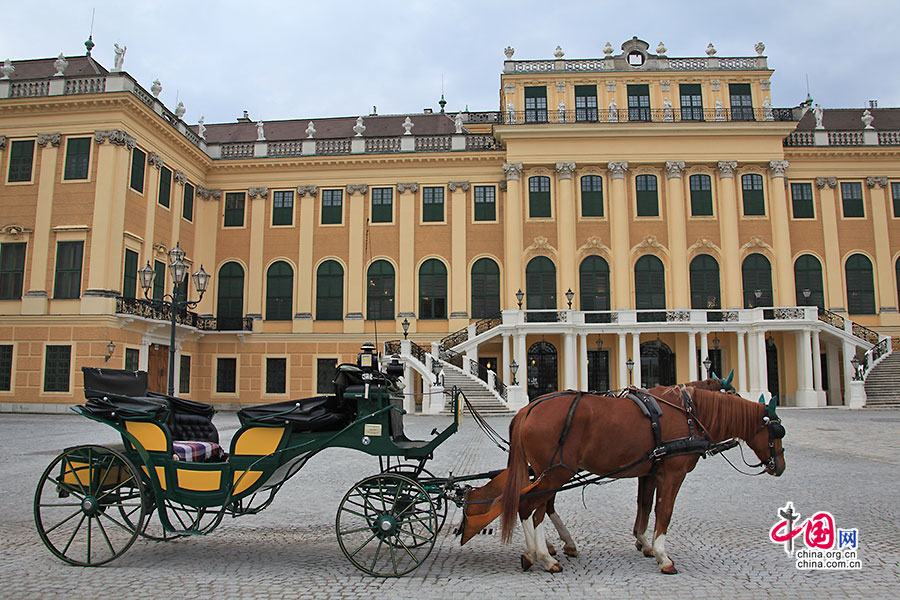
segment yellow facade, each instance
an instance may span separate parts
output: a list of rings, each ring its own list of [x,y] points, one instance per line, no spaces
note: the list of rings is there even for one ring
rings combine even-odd
[[[81,366],[140,367],[163,391],[170,331],[167,315],[131,297],[143,295],[125,263],[165,265],[176,241],[185,252],[191,273],[202,265],[213,277],[191,320],[176,327],[176,388],[188,398],[225,405],[250,404],[313,395],[322,387],[322,361],[352,362],[362,341],[400,340],[405,320],[416,348],[460,351],[466,367],[480,358],[507,385],[505,403],[515,407],[540,389],[684,382],[706,375],[703,358],[737,374],[737,389],[753,395],[778,393],[788,405],[851,404],[852,356],[872,366],[897,328],[900,185],[900,121],[890,130],[899,109],[871,109],[874,129],[866,128],[861,108],[850,121],[826,110],[821,129],[809,102],[790,109],[771,108],[769,67],[765,57],[676,59],[653,53],[636,37],[603,59],[506,60],[502,68],[499,111],[269,122],[187,125],[125,73],[107,71],[88,57],[71,57],[63,75],[55,78],[52,59],[14,62],[16,73],[0,83],[0,262],[0,401],[6,410],[53,409],[82,401]],[[388,318],[371,319],[369,268],[382,260],[394,272]],[[427,393],[436,383],[432,357],[417,356],[411,344],[391,344],[406,359],[414,390]],[[697,258],[715,265],[715,285],[691,282]],[[289,292],[274,299],[274,267],[290,273]],[[796,269],[814,259],[821,267],[820,285]],[[760,263],[769,265],[769,283],[747,284],[762,271],[743,272]],[[485,297],[503,311],[502,318],[483,322]],[[480,259],[492,260],[498,276],[472,274]],[[584,273],[589,257],[601,258],[607,273]],[[410,395],[407,406],[429,410],[432,401]],[[430,274],[436,264],[445,270],[443,293]],[[66,265],[73,243],[82,243],[78,265]],[[239,319],[226,327],[225,308],[239,306]],[[72,178],[85,143],[87,168]],[[73,277],[78,271],[76,294],[59,293]],[[485,195],[493,194],[493,217],[483,212]],[[278,319],[272,301],[291,304]],[[512,362],[523,366],[513,386]]]

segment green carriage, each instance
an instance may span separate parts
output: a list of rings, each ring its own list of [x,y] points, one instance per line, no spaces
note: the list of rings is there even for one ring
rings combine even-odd
[[[212,406],[146,391],[146,373],[84,368],[86,404],[73,408],[78,414],[113,427],[121,434],[121,446],[82,445],[66,449],[52,461],[39,480],[34,501],[35,522],[40,537],[50,551],[65,562],[86,566],[102,565],[122,555],[138,537],[160,540],[212,532],[225,516],[253,515],[269,505],[280,487],[320,451],[334,447],[352,448],[380,458],[381,471],[354,484],[339,504],[335,531],[342,551],[356,568],[376,576],[400,576],[417,568],[430,553],[447,513],[446,480],[435,479],[423,467],[436,448],[459,428],[459,394],[453,393],[454,421],[428,441],[411,440],[403,434],[402,392],[397,384],[402,368],[395,359],[382,373],[372,344],[365,345],[356,365],[339,365],[333,395],[245,408],[237,413],[242,426],[234,435],[227,453],[219,446]]]

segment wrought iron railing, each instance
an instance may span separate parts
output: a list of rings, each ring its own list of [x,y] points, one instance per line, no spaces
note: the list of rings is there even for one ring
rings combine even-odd
[[[875,331],[852,321],[852,334],[856,337],[864,340],[872,344],[877,344],[880,338],[879,334]]]
[[[505,400],[508,398],[507,393],[507,386],[503,383],[498,375],[494,379],[494,388],[497,393]]]
[[[422,347],[418,345],[414,342],[410,342],[412,356],[421,363],[424,364],[426,363],[426,356],[428,353]]]
[[[645,311],[637,311],[636,317],[636,321],[640,323],[643,322],[667,322],[667,311]]]
[[[555,124],[651,122],[655,123],[700,122],[769,121],[796,121],[791,108],[753,108],[749,107],[731,108],[697,108],[683,109],[674,107],[670,108],[599,108],[579,109],[548,108],[519,110],[509,110],[498,112],[496,117],[486,117],[483,121],[507,125],[512,124]],[[482,116],[487,113],[477,113]]]
[[[469,361],[469,370],[470,374],[482,380],[483,381],[487,382],[488,378],[488,370],[486,366],[477,361]]]
[[[706,318],[707,322],[737,322],[739,319],[739,313],[735,310],[715,310],[715,311],[706,311]]]
[[[209,316],[202,316],[185,309],[176,314],[176,323],[205,331],[230,331],[235,330],[252,331],[253,317],[220,318]],[[116,313],[133,315],[153,320],[164,321],[171,321],[171,303],[141,298],[126,298],[119,296],[116,300]]]
[[[401,353],[401,340],[391,340],[384,342],[384,351],[385,355],[389,356]]]
[[[496,327],[502,324],[502,316],[500,312],[491,316],[481,319],[475,323],[475,334],[479,335]]]
[[[818,311],[818,319],[823,322],[839,329],[845,329],[845,320],[842,316],[827,310],[819,306]]]
[[[618,313],[613,311],[589,311],[584,313],[584,317],[585,323],[592,323],[590,324],[599,323],[618,323]]]
[[[562,311],[550,309],[540,309],[536,310],[527,310],[525,313],[525,323],[563,323],[568,322],[568,311]]]
[[[447,348],[439,348],[439,359],[455,366],[461,370],[463,367],[463,355]]]
[[[871,348],[867,353],[867,356],[871,356],[871,362],[872,364],[886,354],[890,353],[889,346],[891,338],[885,337]]]
[[[442,348],[452,348],[468,340],[468,328],[463,328],[446,336],[440,340],[439,345]]]
[[[763,310],[763,316],[764,320],[778,320],[801,319],[805,319],[805,310],[799,307],[797,308],[772,308]]]

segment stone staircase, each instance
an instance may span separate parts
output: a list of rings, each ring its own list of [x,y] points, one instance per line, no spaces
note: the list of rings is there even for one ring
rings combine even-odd
[[[865,381],[865,388],[867,397],[866,408],[900,408],[900,352],[895,352],[885,358],[876,366],[871,371]]]
[[[489,390],[483,382],[474,381],[470,378],[451,366],[444,366],[444,388],[448,396],[453,385],[460,389],[478,413],[485,416],[511,416],[516,414],[505,407]],[[445,405],[444,413],[449,415],[451,407],[449,397]],[[463,413],[469,412],[463,403]]]

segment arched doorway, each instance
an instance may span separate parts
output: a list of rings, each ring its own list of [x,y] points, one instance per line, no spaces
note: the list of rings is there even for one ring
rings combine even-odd
[[[557,350],[553,344],[545,341],[540,341],[531,345],[528,350],[527,382],[529,401],[541,395],[558,390],[557,365]]]
[[[773,337],[769,336],[766,340],[767,384],[768,390],[772,396],[779,396],[779,403],[783,403],[783,399],[780,398],[779,373],[778,362],[778,350]]]
[[[672,385],[676,384],[675,375],[675,355],[666,344],[657,339],[652,341],[641,343],[641,385],[647,389],[659,385]]]

